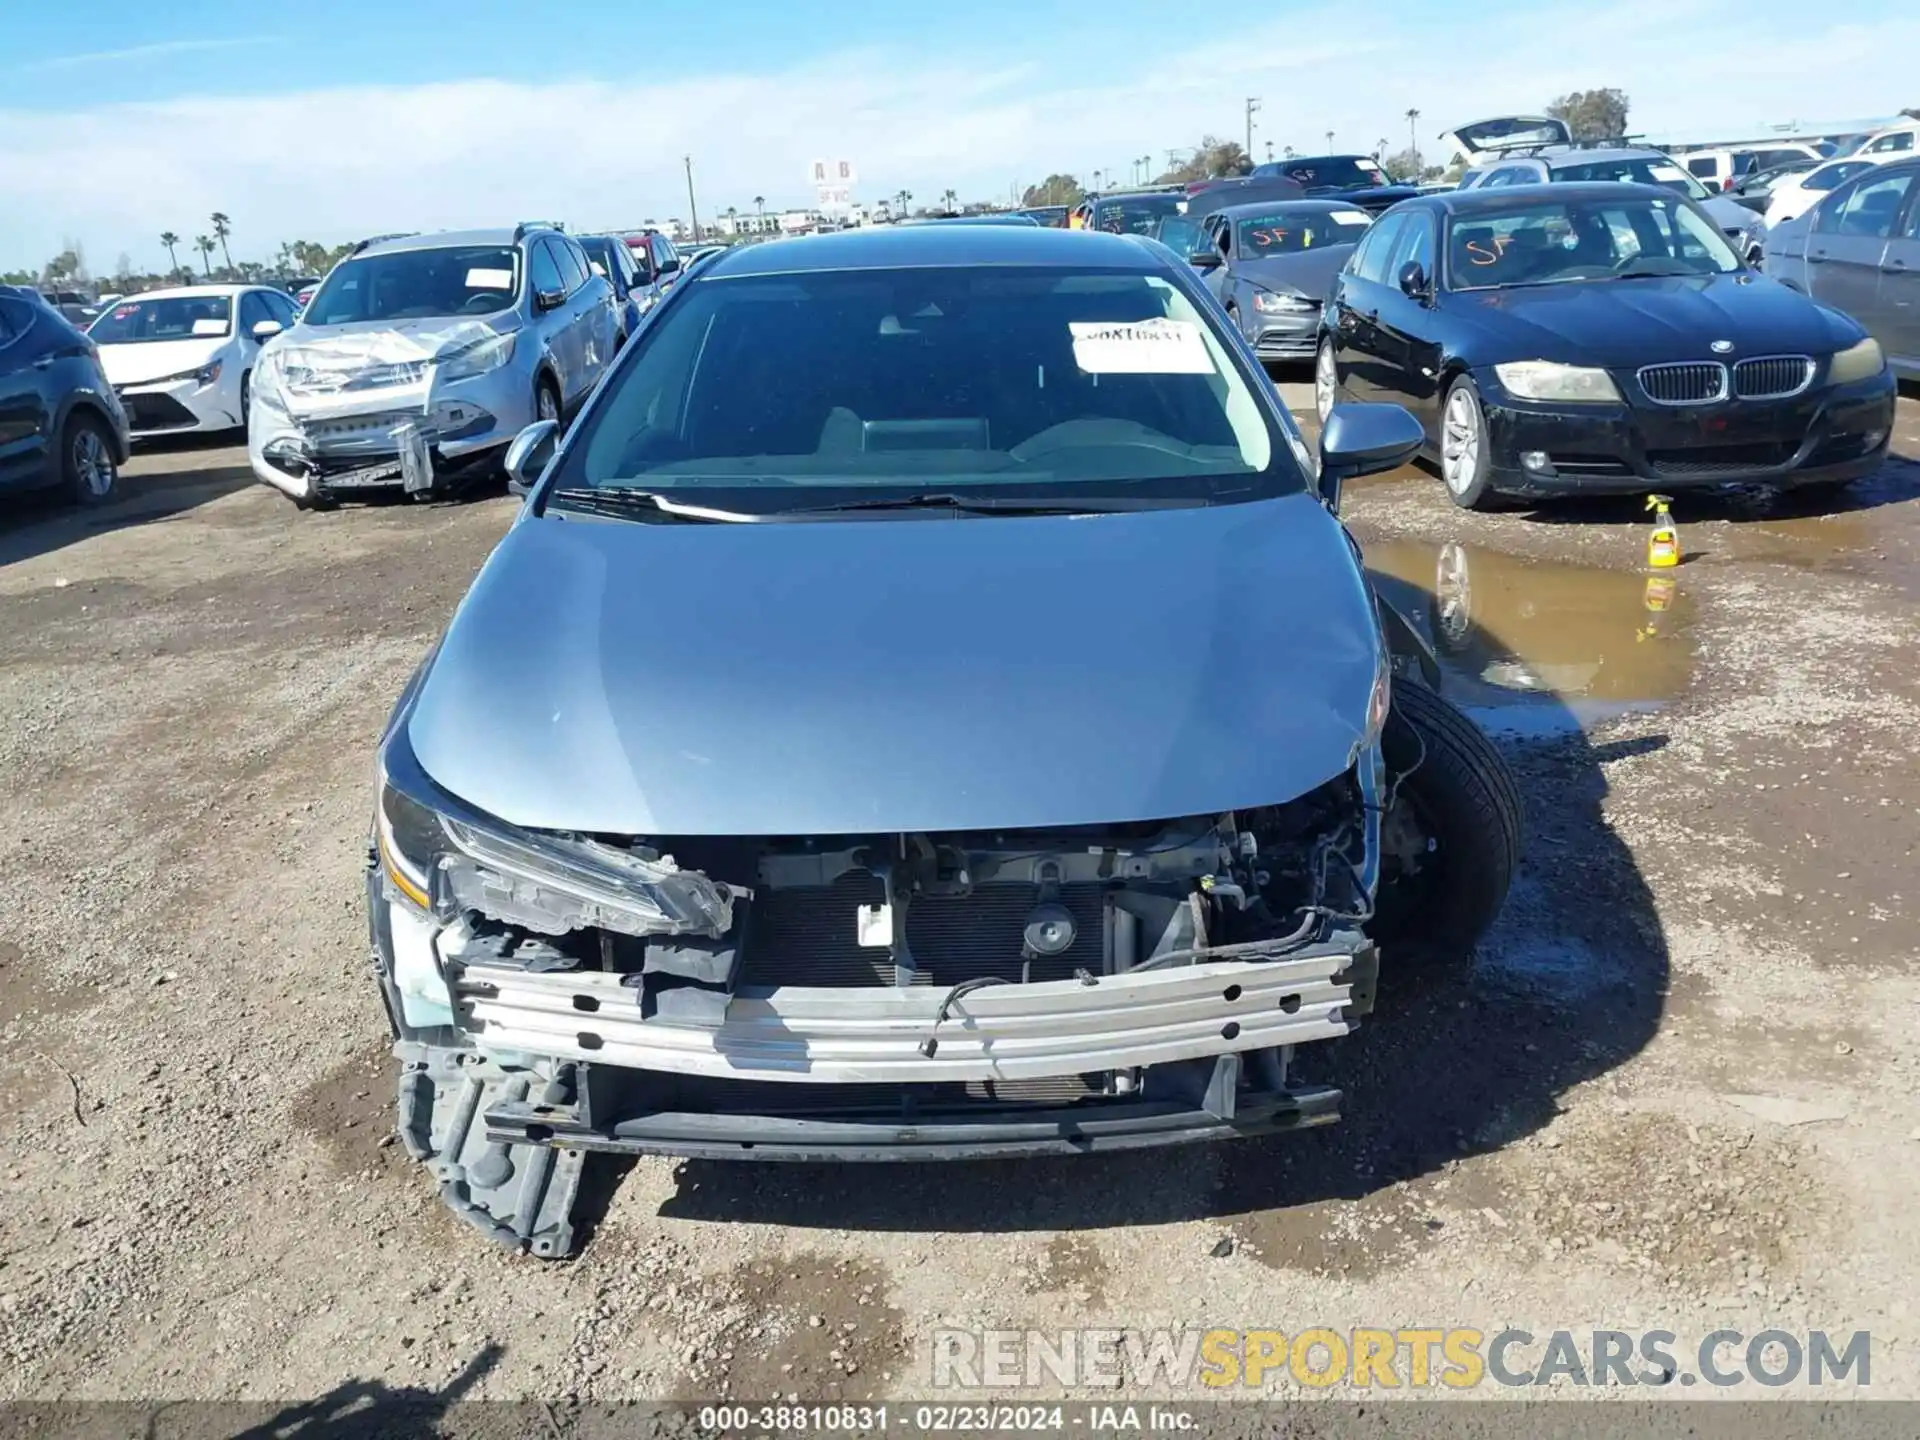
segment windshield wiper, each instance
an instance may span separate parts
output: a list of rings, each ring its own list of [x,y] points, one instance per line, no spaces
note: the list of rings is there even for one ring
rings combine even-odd
[[[974,496],[943,492],[931,492],[912,495],[852,500],[824,506],[784,512],[789,516],[821,516],[853,511],[937,509],[969,514],[1075,515],[1185,508],[1209,502],[1167,497],[1104,497],[1082,501],[1058,497],[1028,498],[1013,496]]]
[[[547,502],[571,513],[593,514],[625,519],[660,517],[674,520],[726,523],[752,523],[774,518],[766,515],[720,509],[681,502],[655,492],[625,487],[556,489]]]
[[[1690,267],[1669,262],[1664,263],[1656,261],[1648,263],[1643,269],[1639,261],[1605,278],[1616,280],[1639,278],[1673,278],[1699,275],[1705,273]]]

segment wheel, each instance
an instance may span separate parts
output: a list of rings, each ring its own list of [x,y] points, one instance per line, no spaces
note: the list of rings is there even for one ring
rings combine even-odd
[[[1410,953],[1441,962],[1464,959],[1499,914],[1520,857],[1521,806],[1511,774],[1495,746],[1471,720],[1434,691],[1409,680],[1395,686],[1382,741],[1392,802],[1382,820],[1383,869],[1372,935],[1389,954]]]
[[[1461,508],[1476,510],[1492,509],[1493,499],[1490,482],[1491,460],[1485,417],[1476,387],[1470,377],[1460,376],[1449,389],[1444,403],[1441,453],[1441,474],[1450,498]]]
[[[1324,426],[1332,410],[1341,400],[1339,375],[1331,337],[1324,337],[1321,342],[1316,356],[1314,385],[1316,410],[1320,424]]]
[[[557,390],[550,381],[542,379],[537,385],[535,401],[536,419],[558,421],[560,416],[560,400]]]
[[[61,485],[76,502],[85,505],[100,505],[115,498],[117,489],[117,464],[114,458],[112,441],[104,424],[90,414],[76,413],[69,418],[62,435],[60,453]]]

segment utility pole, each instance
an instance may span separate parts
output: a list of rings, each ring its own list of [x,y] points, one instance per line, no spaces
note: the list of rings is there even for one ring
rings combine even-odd
[[[689,207],[693,241],[696,245],[701,239],[701,231],[696,205],[691,157],[689,153],[684,157],[689,199]]]
[[[1415,172],[1416,184],[1423,173],[1423,169],[1417,140],[1416,127],[1421,112],[1416,108],[1409,108],[1406,113],[1409,126],[1410,149]]]
[[[1257,97],[1248,97],[1245,102],[1245,115],[1246,135],[1245,152],[1249,160],[1252,160],[1254,143],[1253,135],[1255,122],[1253,117],[1261,108],[1261,100]]]

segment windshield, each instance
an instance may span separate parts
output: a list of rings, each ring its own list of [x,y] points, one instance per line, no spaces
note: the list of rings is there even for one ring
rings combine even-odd
[[[97,344],[121,344],[225,337],[231,333],[232,301],[226,296],[176,296],[160,298],[123,301],[104,313],[90,327],[87,334]]]
[[[886,493],[971,490],[1086,501],[1247,499],[1304,488],[1302,471],[1212,323],[1170,280],[1133,271],[970,266],[963,268],[828,271],[699,281],[661,315],[593,408],[555,474],[558,488],[640,489],[712,506],[781,512]]]
[[[1177,213],[1184,197],[1169,193],[1135,195],[1097,200],[1093,208],[1092,228],[1114,233],[1150,234],[1160,217]]]
[[[1455,291],[1656,275],[1705,275],[1737,271],[1741,263],[1711,223],[1683,201],[1624,198],[1568,202],[1543,200],[1506,209],[1456,216],[1450,229],[1449,247],[1451,286]]]
[[[1352,210],[1318,211],[1276,210],[1269,215],[1236,220],[1235,250],[1243,258],[1290,254],[1324,246],[1356,243],[1372,221],[1364,211]]]
[[[1604,181],[1659,185],[1695,200],[1710,198],[1710,193],[1697,179],[1671,160],[1660,157],[1641,156],[1572,164],[1555,164],[1552,169],[1553,180],[1561,182]]]
[[[613,243],[605,238],[580,238],[579,243],[596,275],[610,279],[614,278],[616,263],[613,254]]]
[[[1163,217],[1157,221],[1153,231],[1153,237],[1184,259],[1205,248],[1199,223],[1182,215],[1174,214]]]
[[[518,288],[518,253],[513,247],[481,246],[412,249],[347,259],[335,268],[309,303],[305,320],[312,325],[328,325],[375,320],[391,320],[489,314],[510,307]]]
[[[1364,157],[1329,157],[1286,163],[1279,168],[1279,173],[1298,182],[1307,192],[1372,188],[1387,185],[1387,177],[1376,163]]]
[[[1831,190],[1855,176],[1873,167],[1873,162],[1863,161],[1844,161],[1826,165],[1809,173],[1800,183],[1803,189],[1822,192]]]

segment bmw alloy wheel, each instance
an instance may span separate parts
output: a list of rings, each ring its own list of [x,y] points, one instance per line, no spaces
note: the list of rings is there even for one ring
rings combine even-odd
[[[1317,355],[1315,369],[1315,403],[1319,422],[1324,425],[1336,403],[1338,390],[1338,376],[1331,343],[1322,343]]]
[[[1481,413],[1474,396],[1466,386],[1456,386],[1448,398],[1443,428],[1442,451],[1442,471],[1445,484],[1456,494],[1464,494],[1472,485],[1477,475],[1483,438]]]

